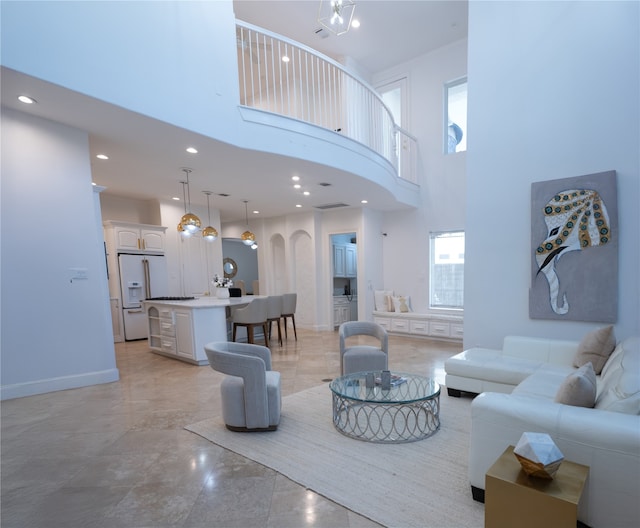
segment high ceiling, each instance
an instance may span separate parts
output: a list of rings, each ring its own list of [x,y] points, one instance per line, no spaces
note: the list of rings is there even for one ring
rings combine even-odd
[[[290,178],[294,174],[300,174],[314,194],[312,200],[303,204],[307,210],[316,205],[341,202],[359,205],[360,199],[366,197],[372,207],[388,211],[394,204],[385,190],[345,172],[330,170],[316,164],[264,153],[250,152],[164,124],[14,72],[2,70],[2,104],[16,109],[89,131],[93,181],[107,188],[105,193],[142,199],[165,199],[182,196],[180,167],[192,167],[191,184],[191,202],[206,205],[204,190],[212,190],[211,206],[220,210],[222,223],[244,219],[244,200],[248,200],[250,209],[259,209],[261,217],[270,217],[300,211],[294,206],[301,201],[299,194],[293,191]],[[467,32],[467,2],[452,1],[357,0],[354,18],[360,19],[361,26],[344,35],[320,38],[316,35],[319,0],[305,1],[234,0],[234,8],[237,18],[291,38],[338,60],[348,56],[370,73],[378,72],[465,37]],[[37,95],[38,104],[26,106],[17,102],[16,95],[25,91]],[[186,154],[183,145],[199,145],[199,154]],[[94,157],[101,152],[109,153],[110,159],[103,162]],[[258,172],[263,175],[261,186],[250,176]],[[329,187],[320,187],[319,182],[334,183]]]

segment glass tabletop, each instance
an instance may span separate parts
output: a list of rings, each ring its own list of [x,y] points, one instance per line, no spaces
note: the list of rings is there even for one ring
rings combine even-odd
[[[341,397],[357,401],[377,403],[409,403],[434,398],[440,394],[440,386],[435,380],[415,374],[398,372],[391,372],[391,384],[390,389],[382,389],[382,371],[373,371],[373,386],[367,388],[367,372],[359,372],[346,375],[332,380],[329,386],[332,392]]]

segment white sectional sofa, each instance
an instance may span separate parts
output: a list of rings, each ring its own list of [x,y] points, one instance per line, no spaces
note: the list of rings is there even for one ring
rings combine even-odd
[[[508,446],[516,444],[523,432],[542,432],[550,435],[567,460],[590,466],[590,473],[578,513],[579,520],[592,528],[640,527],[640,338],[634,337],[617,344],[596,380],[593,390],[594,408],[558,403],[562,386],[566,390],[569,375],[575,380],[577,369],[572,365],[580,343],[521,337],[507,337],[502,351],[471,349],[455,356],[446,365],[448,383],[453,383],[454,391],[482,393],[472,401],[469,478],[474,498],[484,500],[485,473]]]

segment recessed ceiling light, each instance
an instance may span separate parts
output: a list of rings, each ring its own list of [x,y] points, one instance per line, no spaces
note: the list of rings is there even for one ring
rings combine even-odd
[[[185,150],[189,153],[193,153],[192,154],[198,153],[198,150],[196,148],[192,147],[189,147]]]
[[[181,199],[178,197],[174,197],[176,196],[172,197],[172,200],[178,201]]]
[[[299,181],[300,179],[300,177],[298,176],[293,176],[291,179],[294,181]]]
[[[360,26],[360,21],[357,19],[353,19],[351,23],[351,27],[354,28],[359,28]]]
[[[103,160],[107,160],[110,158],[107,155],[103,154],[100,154],[96,155],[96,158]]]
[[[285,55],[285,56],[282,57],[282,61],[286,63],[287,63],[291,60],[290,59],[289,57]]]
[[[94,182],[92,182],[92,186],[96,186],[98,185]]]
[[[296,204],[295,208],[296,206],[296,208],[300,208],[303,206],[300,204]]]
[[[253,214],[259,214],[259,210],[253,210],[253,212],[252,210]]]
[[[28,96],[24,95],[17,96],[19,101],[25,104],[33,104],[37,102],[36,100]]]
[[[305,191],[302,193],[306,196],[309,196],[310,194],[310,192],[309,191]]]
[[[367,204],[368,202],[368,200],[364,199],[362,200],[361,201],[362,204]]]
[[[296,189],[300,189],[301,187],[301,185],[299,184],[295,184],[294,187]]]

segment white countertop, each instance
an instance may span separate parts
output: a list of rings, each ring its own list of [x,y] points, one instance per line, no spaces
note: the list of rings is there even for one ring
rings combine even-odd
[[[192,309],[205,308],[221,308],[230,306],[243,305],[250,303],[254,299],[263,297],[265,296],[251,296],[236,297],[224,299],[221,299],[214,296],[206,296],[198,297],[192,300],[186,300],[182,301],[178,300],[156,300],[142,301],[146,304],[159,305]]]

